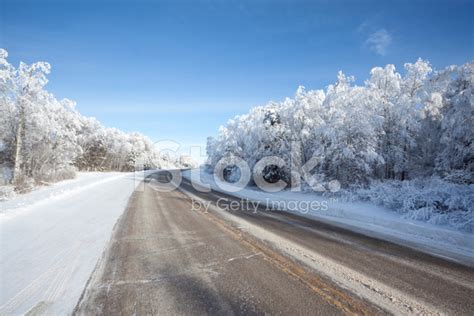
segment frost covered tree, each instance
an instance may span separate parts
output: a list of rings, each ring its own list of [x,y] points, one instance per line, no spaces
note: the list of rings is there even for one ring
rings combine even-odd
[[[473,164],[473,101],[472,97],[473,61],[461,67],[452,66],[440,71],[434,71],[427,61],[419,59],[414,63],[405,63],[403,75],[397,72],[394,65],[372,68],[369,79],[361,86],[354,85],[352,79],[340,72],[336,83],[323,90],[306,91],[303,87],[298,88],[294,98],[288,98],[281,102],[271,102],[266,105],[253,108],[247,114],[236,116],[220,129],[217,138],[209,138],[207,148],[209,166],[215,166],[222,157],[236,156],[245,160],[251,168],[262,158],[276,155],[286,163],[286,168],[264,168],[264,178],[275,181],[275,177],[287,181],[291,178],[289,166],[293,166],[301,175],[301,166],[311,160],[317,161],[312,174],[325,181],[336,179],[347,185],[355,183],[367,183],[375,179],[386,179],[405,180],[415,177],[437,175],[456,177],[472,184]]]
[[[441,141],[442,149],[437,158],[437,169],[445,176],[449,176],[463,183],[474,183],[474,81],[474,63],[472,62],[456,69],[454,76],[454,80],[448,86],[444,96],[445,101],[440,114],[443,118],[441,122]]]
[[[70,136],[70,131],[61,131],[61,125],[66,123],[61,114],[67,101],[58,102],[53,96],[43,89],[47,82],[46,76],[50,71],[50,64],[43,62],[38,62],[31,65],[21,63],[17,70],[5,60],[9,55],[3,49],[0,54],[2,71],[1,72],[1,81],[3,98],[0,107],[5,124],[2,131],[2,142],[7,145],[3,157],[3,163],[12,165],[13,172],[13,183],[22,184],[26,178],[37,176],[44,176],[48,174],[48,165],[54,164],[65,159],[68,143],[65,139]]]
[[[13,183],[19,191],[28,189],[36,183],[45,183],[73,177],[76,170],[106,170],[133,171],[136,167],[145,168],[159,168],[162,164],[171,165],[170,161],[165,160],[156,153],[150,140],[139,133],[127,134],[117,129],[104,127],[95,119],[82,116],[75,108],[75,103],[68,99],[58,100],[44,88],[51,68],[47,62],[39,62],[29,65],[21,62],[17,69],[7,61],[8,54],[4,49],[0,49],[0,167],[13,170]]]
[[[388,65],[384,68],[376,67],[371,70],[371,78],[366,82],[366,86],[371,91],[371,95],[378,104],[375,114],[382,118],[382,127],[380,131],[379,146],[379,150],[384,161],[383,166],[383,170],[379,169],[378,172],[383,178],[392,179],[399,179],[403,180],[409,177],[410,166],[412,162],[410,159],[410,153],[415,147],[415,138],[418,132],[420,119],[420,106],[423,96],[423,86],[426,79],[431,70],[430,64],[420,59],[414,64],[409,63],[405,64],[406,75],[402,77],[396,70],[394,65]]]
[[[362,88],[351,85],[352,79],[347,77],[340,72],[336,84],[329,86],[323,106],[326,112],[326,116],[323,124],[317,127],[315,132],[316,144],[315,155],[321,158],[321,162],[319,172],[327,176],[345,183],[358,182],[364,182],[372,174],[375,164],[382,160],[376,151],[377,143],[377,132],[381,121],[373,115],[375,104],[371,101],[367,90]]]
[[[22,149],[25,136],[25,125],[30,122],[26,121],[27,112],[33,112],[32,105],[38,98],[38,94],[46,82],[45,74],[49,72],[50,66],[45,63],[37,63],[31,66],[21,63],[18,71],[6,61],[8,54],[3,48],[0,52],[2,95],[1,111],[4,125],[2,133],[3,137],[2,142],[8,146],[8,156],[4,157],[5,161],[13,165],[13,180],[18,181],[21,175],[22,165]]]

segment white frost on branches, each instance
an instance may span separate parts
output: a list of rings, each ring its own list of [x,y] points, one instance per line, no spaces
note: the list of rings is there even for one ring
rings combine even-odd
[[[466,186],[466,192],[472,192],[464,201],[472,201],[474,194],[474,60],[462,66],[452,66],[440,71],[434,71],[427,61],[420,59],[414,63],[407,63],[403,74],[397,72],[394,65],[372,68],[369,77],[362,86],[353,85],[353,79],[339,72],[336,82],[323,90],[306,91],[303,87],[299,87],[294,97],[251,109],[249,113],[235,117],[219,130],[218,138],[209,138],[207,146],[208,164],[213,168],[222,157],[236,156],[246,161],[252,170],[257,161],[268,156],[277,156],[285,161],[286,167],[273,167],[265,170],[264,178],[272,181],[281,180],[291,183],[290,166],[302,166],[311,159],[317,159],[317,165],[312,170],[313,178],[326,182],[336,179],[346,188],[353,186],[369,187],[375,181],[399,181],[431,178]],[[436,202],[419,203],[411,208],[430,206],[440,212],[453,211],[455,203],[445,197]],[[466,218],[474,216],[472,206],[458,202],[458,210],[466,213]],[[290,155],[290,145],[297,142],[300,149]]]
[[[0,48],[0,168],[13,170],[13,183],[19,191],[28,189],[36,183],[50,182],[73,177],[76,170],[99,171],[115,170],[120,171],[132,171],[137,166],[144,168],[159,168],[163,165],[168,166],[174,164],[169,158],[160,156],[156,152],[150,139],[138,133],[127,134],[117,129],[104,127],[96,119],[82,116],[75,108],[75,103],[68,99],[58,100],[50,93],[44,89],[51,68],[48,63],[40,62],[29,65],[21,62],[17,69],[7,61],[8,54],[6,50]]]

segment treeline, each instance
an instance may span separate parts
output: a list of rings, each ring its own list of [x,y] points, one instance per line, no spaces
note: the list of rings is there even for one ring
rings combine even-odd
[[[39,62],[29,65],[21,62],[17,69],[7,61],[8,54],[4,49],[0,49],[0,166],[7,181],[13,183],[18,190],[28,189],[37,183],[52,182],[73,177],[76,170],[95,171],[132,171],[137,166],[145,168],[153,168],[168,167],[174,164],[170,157],[158,156],[153,147],[153,143],[146,137],[138,133],[127,134],[117,129],[104,127],[95,119],[82,116],[75,108],[75,103],[69,99],[58,100],[44,88],[48,81],[47,76],[50,71],[50,65],[45,62]]]
[[[474,144],[473,103],[474,61],[461,66],[451,66],[441,71],[433,71],[429,63],[420,59],[414,63],[406,63],[403,75],[397,72],[393,65],[373,68],[369,77],[362,86],[354,85],[354,79],[339,72],[336,83],[328,86],[325,90],[306,91],[303,87],[299,87],[294,98],[288,98],[282,102],[271,102],[264,106],[255,107],[247,114],[238,116],[228,121],[226,126],[220,129],[218,137],[208,139],[207,149],[209,166],[214,167],[222,157],[236,156],[245,160],[251,168],[263,157],[276,156],[285,160],[286,167],[271,166],[265,169],[263,176],[271,182],[280,179],[291,182],[290,165],[300,168],[312,158],[318,161],[310,173],[321,181],[339,180],[345,186],[352,184],[367,184],[374,179],[383,180],[388,179],[405,180],[436,175],[455,183],[474,184]],[[296,144],[298,148],[290,150],[292,144]]]

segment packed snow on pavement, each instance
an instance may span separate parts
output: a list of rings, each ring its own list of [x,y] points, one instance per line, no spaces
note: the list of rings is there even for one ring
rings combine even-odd
[[[76,179],[60,182],[31,192],[0,203],[0,242],[1,246],[0,267],[0,315],[22,314],[32,310],[43,314],[67,314],[73,310],[88,280],[110,237],[115,223],[124,210],[131,194],[143,178],[144,173],[120,173],[116,172],[104,173],[79,173]]]
[[[326,197],[314,192],[293,192],[286,190],[274,193],[265,192],[255,187],[248,186],[238,192],[227,192],[221,188],[220,180],[215,180],[213,175],[202,169],[185,170],[182,177],[190,179],[193,170],[195,176],[200,175],[202,183],[210,185],[213,190],[220,191],[248,201],[254,201],[274,211],[284,211],[325,222],[373,237],[408,246],[434,255],[474,266],[474,237],[472,233],[459,231],[451,227],[441,226],[410,219],[385,207],[368,202],[356,201],[352,202],[342,201],[336,198]],[[309,207],[304,209],[300,207],[310,205],[306,203],[297,203],[302,201],[319,203],[328,207],[321,207],[316,210]]]

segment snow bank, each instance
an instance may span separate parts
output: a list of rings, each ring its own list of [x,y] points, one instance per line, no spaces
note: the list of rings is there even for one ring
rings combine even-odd
[[[12,199],[16,194],[14,191],[14,187],[10,185],[1,185],[0,188],[0,201],[4,201],[10,199]]]
[[[43,204],[51,202],[53,200],[64,198],[79,191],[87,189],[98,184],[113,180],[124,176],[124,173],[116,172],[103,173],[101,172],[79,172],[76,178],[70,180],[66,180],[50,184],[46,186],[39,186],[34,190],[25,194],[11,195],[6,201],[0,202],[0,219],[15,216],[22,215],[22,213],[31,209],[38,204]]]
[[[474,185],[464,185],[448,182],[436,177],[432,178],[418,179],[407,181],[389,181],[372,183],[369,189],[359,189],[353,194],[346,194],[351,201],[369,201],[388,208],[402,214],[405,218],[423,221],[437,225],[445,225],[450,226],[458,230],[474,233]]]
[[[386,207],[363,201],[344,201],[334,197],[325,197],[314,193],[285,191],[274,193],[264,192],[255,187],[248,187],[235,193],[224,192],[240,198],[258,202],[262,205],[297,205],[297,201],[317,202],[321,205],[327,204],[327,208],[300,210],[279,208],[274,211],[284,211],[329,223],[333,225],[346,228],[369,236],[386,240],[399,244],[407,246],[442,257],[448,258],[452,260],[474,265],[474,236],[470,233],[457,231],[449,227],[443,227],[424,222],[414,220],[406,217],[402,214],[394,212]],[[201,170],[201,181],[210,185],[216,191],[222,191],[214,180],[213,175]],[[191,171],[183,171],[183,177],[190,179]]]
[[[23,195],[19,195],[10,201],[0,202],[0,245],[1,249],[0,262],[0,315],[22,314],[31,311],[43,314],[68,314],[72,311],[110,236],[115,223],[124,210],[130,196],[145,173],[80,173],[77,179],[60,182]]]

